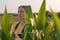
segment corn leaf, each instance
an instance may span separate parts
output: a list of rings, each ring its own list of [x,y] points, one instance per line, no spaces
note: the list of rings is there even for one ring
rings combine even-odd
[[[52,13],[54,20],[55,26],[55,30],[57,34],[57,40],[60,40],[60,21],[58,17],[55,12],[52,11]]]
[[[45,30],[44,33],[45,33],[44,40],[48,40],[49,34],[53,31],[53,27],[51,23],[53,22],[51,20],[48,26]],[[51,38],[50,37],[50,39],[51,39]]]
[[[32,11],[30,6],[25,6],[26,25],[27,24],[26,27],[24,28],[24,40],[32,40],[32,37],[31,37],[29,32],[31,32],[31,29],[32,29],[31,22],[30,22],[30,18],[33,18],[33,14],[32,14]],[[27,26],[27,25],[29,25]],[[30,30],[30,31],[29,31]]]
[[[13,17],[8,15],[6,7],[5,8],[3,18],[2,22],[2,26],[0,27],[2,27],[1,32],[1,39],[4,40],[11,40],[11,35],[12,37],[11,33],[11,29],[12,21]]]
[[[29,18],[33,18],[33,16],[31,6],[25,6],[26,17],[27,16]]]
[[[43,1],[38,14],[37,23],[38,30],[43,29],[44,29],[45,23],[45,18],[46,14],[45,7],[45,0],[43,0]]]
[[[25,6],[25,13],[26,19],[26,23],[30,23],[30,18],[34,18],[33,17],[31,6]]]

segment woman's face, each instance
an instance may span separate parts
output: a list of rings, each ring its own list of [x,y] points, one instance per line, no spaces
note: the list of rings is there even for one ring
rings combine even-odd
[[[23,7],[20,7],[18,10],[18,16],[20,21],[25,20],[25,11]]]

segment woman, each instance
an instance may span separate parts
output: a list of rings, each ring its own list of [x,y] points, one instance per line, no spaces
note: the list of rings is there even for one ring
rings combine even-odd
[[[25,23],[25,12],[24,7],[26,6],[21,6],[19,7],[18,8],[18,14],[19,22],[13,24],[12,27],[12,33],[16,34],[15,35],[16,40],[21,40],[23,39],[19,37],[18,34],[22,34],[21,33],[24,27]]]
[[[32,25],[31,25],[31,21],[29,20],[27,24],[25,21],[30,18],[26,18],[25,14],[27,12],[27,10],[25,10],[25,8],[30,7],[31,8],[30,6],[20,6],[20,7],[18,7],[18,18],[19,18],[19,22],[18,23],[14,23],[14,25],[12,27],[13,30],[12,31],[15,35],[16,40],[22,40],[22,39],[26,40],[27,39],[26,37],[29,35],[27,34],[26,37],[24,37],[25,36],[26,32],[32,32]],[[23,33],[22,35],[21,33]],[[30,10],[30,9],[27,9]],[[28,39],[29,39],[29,36]],[[28,11],[29,12],[29,11]],[[31,18],[30,19],[31,19]],[[32,40],[32,39],[31,40]]]

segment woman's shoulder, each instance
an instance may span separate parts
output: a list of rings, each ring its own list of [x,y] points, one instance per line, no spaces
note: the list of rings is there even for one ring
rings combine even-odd
[[[16,22],[12,23],[14,24],[17,24],[21,22],[18,21]]]
[[[15,26],[19,23],[21,22],[18,21],[16,22],[15,22],[11,25],[14,26]]]

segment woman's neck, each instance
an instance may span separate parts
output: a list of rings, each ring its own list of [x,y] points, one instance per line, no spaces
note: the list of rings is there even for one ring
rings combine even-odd
[[[25,21],[21,21],[21,25],[24,26],[25,25]]]

